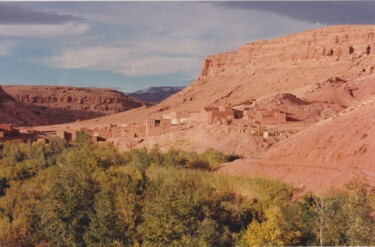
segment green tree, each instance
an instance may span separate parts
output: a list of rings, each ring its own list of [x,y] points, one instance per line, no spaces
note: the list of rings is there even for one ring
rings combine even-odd
[[[306,195],[301,205],[302,211],[302,228],[304,243],[314,245],[374,245],[374,220],[368,215],[373,211],[370,204],[371,190],[367,185],[357,181],[352,181],[346,185],[344,189],[332,191],[323,196],[310,195]]]
[[[288,223],[283,214],[282,210],[278,207],[274,206],[265,210],[265,220],[259,223],[257,220],[253,220],[248,227],[245,234],[245,241],[248,246],[277,246],[298,245],[300,242],[301,232],[290,224]]]
[[[128,246],[134,244],[137,240],[136,231],[141,217],[142,201],[142,197],[146,182],[144,174],[140,171],[136,169],[113,169],[108,172],[106,178],[101,180],[101,191],[96,194],[94,204],[94,213],[91,217],[90,224],[90,228],[86,238],[89,246],[116,246],[120,244]]]
[[[84,239],[84,234],[88,229],[90,222],[90,217],[93,213],[94,196],[98,189],[96,183],[87,167],[68,166],[63,169],[54,182],[43,203],[43,207],[41,213],[41,226],[48,241],[55,246],[86,246]]]

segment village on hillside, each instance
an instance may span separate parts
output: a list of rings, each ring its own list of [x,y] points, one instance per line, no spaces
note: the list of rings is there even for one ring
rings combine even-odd
[[[146,138],[152,136],[157,136],[180,130],[190,129],[200,125],[222,125],[229,126],[240,133],[249,133],[252,135],[260,136],[267,138],[272,135],[278,135],[282,133],[274,129],[270,130],[269,126],[276,126],[281,130],[280,126],[284,126],[292,122],[288,120],[287,113],[275,108],[259,108],[239,110],[235,109],[230,106],[211,106],[204,107],[199,111],[176,111],[164,114],[158,119],[148,119],[141,123],[136,123],[126,124],[119,126],[116,124],[110,124],[102,128],[96,127],[92,129],[87,128],[73,129],[68,128],[55,130],[52,126],[50,130],[37,131],[30,127],[14,127],[10,124],[4,123],[0,125],[0,141],[11,140],[17,140],[35,142],[48,143],[50,138],[57,136],[64,139],[69,142],[75,140],[78,131],[82,131],[89,135],[94,142],[104,142],[111,138],[120,137],[128,140],[130,148],[141,142]]]

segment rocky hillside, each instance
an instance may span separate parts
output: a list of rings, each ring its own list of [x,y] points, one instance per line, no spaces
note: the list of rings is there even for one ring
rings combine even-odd
[[[2,86],[0,93],[1,108],[0,109],[1,122],[11,123],[15,125],[31,126],[36,125],[48,125],[62,123],[73,122],[79,120],[84,120],[124,111],[138,107],[144,104],[129,97],[120,92],[109,89],[81,88],[73,87],[35,86]]]
[[[366,76],[375,72],[375,26],[337,26],[293,34],[279,38],[250,43],[240,47],[237,51],[211,55],[205,59],[199,78],[192,84],[177,94],[169,98],[163,105],[184,108],[197,108],[203,105],[218,104],[228,104],[237,105],[252,99],[283,92],[289,92],[307,85],[327,80],[328,78],[337,77],[346,81]]]

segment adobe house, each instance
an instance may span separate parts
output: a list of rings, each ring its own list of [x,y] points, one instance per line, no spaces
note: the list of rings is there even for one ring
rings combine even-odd
[[[199,122],[201,121],[201,112],[199,111],[192,111],[194,112],[190,112],[191,118],[192,121]]]
[[[171,119],[149,119],[145,121],[146,132],[146,136],[154,136],[164,134],[169,132],[173,129],[171,129],[172,123]]]
[[[131,125],[127,125],[126,127],[122,127],[120,132],[118,136],[127,137],[125,138],[132,139],[138,139],[138,138],[146,136],[146,126],[144,125],[133,124]]]
[[[212,124],[216,122],[226,122],[234,119],[234,112],[231,107],[227,106],[220,106],[218,107],[205,107],[202,109],[201,116],[201,121],[207,124]]]
[[[134,125],[133,128],[132,128],[130,133],[132,134],[134,138],[142,137],[146,136],[146,126],[144,125]]]
[[[141,137],[145,136],[145,127],[146,126],[133,123],[134,124],[125,124],[121,126],[113,125],[115,124],[110,124],[110,127],[111,137],[124,137],[129,139]]]
[[[103,128],[105,129],[100,129],[93,131],[95,132],[89,133],[87,133],[91,136],[99,136],[105,139],[108,139],[112,137],[112,130],[107,128]]]
[[[171,125],[178,125],[182,123],[190,121],[191,117],[191,113],[188,111],[175,111],[177,112],[172,112],[168,114],[163,114],[162,118],[166,120],[170,119],[171,121]]]
[[[282,112],[278,109],[257,109],[255,112],[255,116],[258,121],[262,124],[279,124],[286,123],[286,113],[284,112]]]

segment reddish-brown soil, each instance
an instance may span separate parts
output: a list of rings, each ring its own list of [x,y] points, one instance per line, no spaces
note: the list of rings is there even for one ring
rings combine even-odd
[[[331,118],[322,121],[317,124],[298,133],[276,144],[263,154],[260,159],[246,159],[224,165],[221,171],[233,174],[243,173],[250,176],[264,175],[282,179],[295,184],[300,187],[305,187],[310,190],[318,190],[322,188],[326,189],[335,186],[341,186],[346,182],[356,177],[375,185],[375,111],[375,97],[365,101],[355,107],[351,107],[337,115]]]

